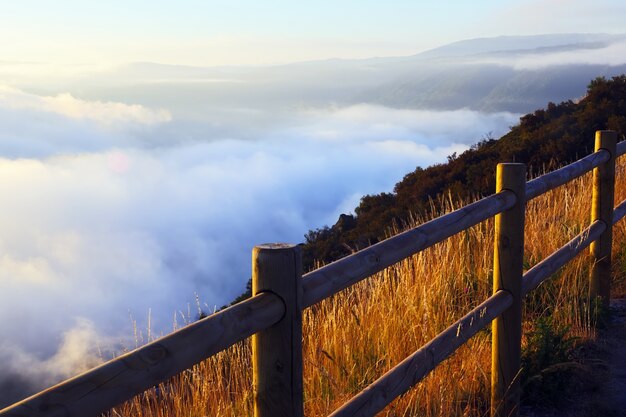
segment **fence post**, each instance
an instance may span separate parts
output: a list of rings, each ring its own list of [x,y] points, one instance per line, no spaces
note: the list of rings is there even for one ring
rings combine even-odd
[[[302,270],[301,251],[298,246],[286,244],[265,244],[254,247],[252,255],[252,295],[262,292],[272,292],[281,298],[285,305],[285,313],[281,321],[269,328],[252,336],[254,400],[254,417],[303,417],[302,338],[302,311],[301,307],[302,289]]]
[[[519,379],[521,348],[522,277],[523,273],[526,168],[525,164],[515,163],[502,163],[497,165],[496,180],[496,192],[508,190],[514,193],[517,198],[515,206],[508,210],[497,215],[495,221],[493,288],[494,293],[500,290],[508,291],[513,297],[513,305],[492,322],[492,365],[491,388],[491,417],[519,417],[520,385]]]
[[[617,132],[605,130],[606,131],[596,131],[595,140],[595,151],[602,149],[607,150],[611,156],[607,162],[594,169],[593,174],[593,187],[591,221],[599,220],[605,223],[606,229],[597,241],[592,242],[590,249],[594,262],[591,273],[589,292],[592,306],[600,296],[600,304],[603,310],[607,311],[610,299],[611,273],[612,225],[614,203],[615,165],[617,136]]]

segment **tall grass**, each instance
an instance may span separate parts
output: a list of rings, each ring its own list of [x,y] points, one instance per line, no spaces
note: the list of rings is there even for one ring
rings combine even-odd
[[[305,311],[303,315],[305,415],[324,417],[486,298],[491,292],[493,237],[493,219],[482,223],[407,259]],[[163,417],[184,416],[252,416],[253,403],[250,342],[245,341],[209,359],[156,388],[149,391],[111,411],[111,415]],[[479,333],[415,387],[384,410],[380,415],[393,416],[482,416],[488,413],[490,361],[490,329]],[[564,244],[589,224],[592,177],[587,175],[527,203],[525,269],[529,268]],[[587,294],[587,284],[591,261],[586,250],[525,299],[524,331],[527,335],[539,317],[550,317],[556,325],[569,327],[570,335],[587,339],[595,337]],[[615,292],[624,294],[626,263],[626,220],[614,228]],[[410,227],[461,206],[448,199],[441,202],[445,210],[415,217]],[[626,168],[625,163],[618,163],[617,203],[626,198],[626,180],[620,180]]]

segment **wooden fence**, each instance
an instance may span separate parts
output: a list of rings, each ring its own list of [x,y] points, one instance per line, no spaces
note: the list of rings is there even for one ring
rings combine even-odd
[[[590,281],[590,300],[607,304],[610,296],[610,278],[612,226],[626,215],[626,200],[614,208],[615,159],[626,153],[626,141],[617,144],[617,133],[610,131],[597,131],[594,153],[567,166],[527,182],[525,164],[507,163],[497,165],[497,193],[303,275],[299,246],[280,244],[266,244],[253,249],[253,296],[248,299],[6,408],[0,411],[1,417],[32,416],[63,417],[96,416],[240,341],[252,336],[255,400],[255,417],[303,416],[302,347],[302,310],[311,306],[393,264],[495,215],[494,294],[332,413],[332,417],[373,416],[419,381],[472,336],[492,322],[492,384],[491,415],[498,417],[518,416],[520,393],[521,306],[524,296],[535,288],[589,245],[594,259]],[[593,199],[590,225],[572,240],[523,274],[524,220],[526,202],[574,179],[593,170]]]

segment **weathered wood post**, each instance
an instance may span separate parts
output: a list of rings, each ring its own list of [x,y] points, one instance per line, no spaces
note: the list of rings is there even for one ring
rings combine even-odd
[[[608,307],[610,299],[611,269],[612,226],[614,202],[615,166],[616,153],[617,133],[612,131],[597,131],[595,138],[595,151],[602,149],[607,150],[611,156],[607,162],[594,169],[593,174],[593,187],[591,221],[599,220],[605,223],[606,229],[599,239],[591,243],[590,249],[594,262],[591,273],[589,294],[592,304],[598,301],[605,312]]]
[[[515,163],[502,163],[497,165],[496,180],[496,192],[507,190],[513,192],[517,198],[515,206],[508,210],[497,215],[495,219],[495,232],[493,286],[494,293],[500,290],[508,291],[514,297],[512,306],[493,321],[492,330],[491,417],[514,417],[519,415],[520,388],[519,375],[521,363],[521,336],[522,286],[524,243],[526,168],[525,164]]]
[[[303,417],[302,338],[302,311],[301,307],[302,289],[302,269],[301,252],[298,246],[286,244],[265,244],[254,247],[252,255],[252,291],[253,295],[263,292],[272,292],[283,300],[285,307],[285,314],[281,321],[264,331],[255,334],[252,339],[253,359],[254,413],[255,417]]]

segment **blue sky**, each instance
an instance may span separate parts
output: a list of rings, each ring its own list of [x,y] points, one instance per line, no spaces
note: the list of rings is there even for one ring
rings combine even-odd
[[[3,61],[23,61],[53,64],[90,65],[112,65],[134,61],[150,61],[196,65],[225,65],[270,64],[315,59],[407,55],[458,40],[503,35],[581,32],[621,33],[626,15],[626,3],[616,0],[584,1],[580,0],[480,1],[389,1],[357,0],[304,2],[282,1],[257,1],[139,0],[131,1],[23,0],[19,2],[3,0],[0,4],[0,46]]]

